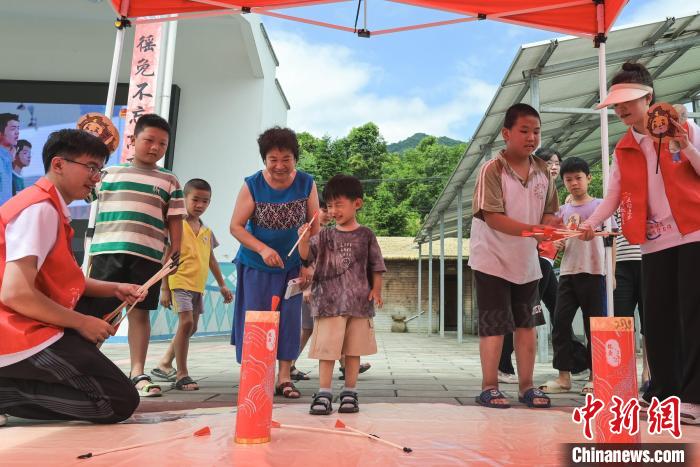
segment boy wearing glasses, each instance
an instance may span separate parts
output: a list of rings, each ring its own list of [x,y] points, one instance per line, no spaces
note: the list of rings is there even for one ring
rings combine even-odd
[[[74,307],[80,296],[111,297],[131,303],[139,300],[137,285],[85,279],[71,251],[72,228],[67,204],[86,197],[99,180],[99,174],[110,153],[99,138],[81,130],[61,130],[51,134],[43,150],[43,159],[46,175],[5,203],[0,209],[0,337],[0,426],[7,422],[6,414],[29,419],[64,420],[82,420],[97,423],[116,423],[130,417],[140,402],[137,393],[122,371],[101,353],[95,345],[114,334],[114,328],[104,320],[74,311]]]
[[[183,194],[179,181],[173,173],[156,165],[164,156],[169,143],[170,127],[166,120],[156,114],[144,114],[136,123],[134,131],[135,154],[133,160],[127,163],[109,167],[93,196],[99,199],[99,212],[96,219],[95,230],[89,253],[91,257],[90,277],[95,279],[143,284],[161,269],[168,239],[171,247],[169,256],[179,253],[182,233],[182,221],[186,213]],[[161,396],[161,388],[145,374],[144,369],[150,335],[149,311],[158,308],[160,282],[149,288],[147,297],[129,313],[128,327],[132,382],[142,397]],[[78,309],[101,316],[115,309],[122,301],[114,299],[81,300]]]

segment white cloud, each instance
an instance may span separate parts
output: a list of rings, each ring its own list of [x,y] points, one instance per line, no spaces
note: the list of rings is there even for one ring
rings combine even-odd
[[[288,115],[288,125],[299,131],[307,131],[317,136],[327,134],[334,137],[345,136],[351,128],[372,121],[377,124],[386,140],[390,142],[398,141],[418,132],[462,138],[469,138],[471,134],[464,135],[466,120],[481,117],[495,92],[496,86],[473,76],[474,67],[462,66],[460,76],[435,83],[435,88],[451,87],[450,95],[441,103],[429,105],[420,92],[404,95],[399,91],[388,95],[371,91],[372,85],[382,80],[390,80],[389,71],[363,61],[348,47],[327,43],[311,43],[298,35],[275,30],[271,37],[281,64],[277,73],[292,108]]]
[[[668,17],[681,17],[696,14],[700,11],[700,5],[693,1],[685,0],[655,0],[648,1],[638,6],[638,2],[629,2],[626,8],[634,10],[624,18],[624,24],[633,24],[646,23],[665,20]]]

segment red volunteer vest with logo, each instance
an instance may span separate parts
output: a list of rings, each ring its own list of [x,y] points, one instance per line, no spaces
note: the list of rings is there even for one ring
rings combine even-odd
[[[646,225],[648,213],[648,194],[647,161],[630,128],[616,146],[615,153],[621,181],[620,206],[623,232],[630,244],[640,244],[646,242]],[[662,143],[659,166],[663,179],[666,196],[669,202],[671,212],[681,234],[685,235],[700,230],[700,177],[695,171],[689,160],[682,151],[674,157],[670,152],[667,143]],[[658,141],[654,144],[658,148]]]
[[[48,179],[42,177],[32,186],[20,192],[0,207],[0,287],[4,274],[7,255],[5,239],[6,226],[25,209],[32,205],[46,200],[50,201],[58,213],[60,222],[57,226],[57,236],[55,244],[39,270],[35,282],[36,288],[54,301],[67,308],[72,309],[85,289],[85,278],[73,255],[71,248],[71,241],[73,234],[68,218],[64,215],[60,199],[55,187]],[[10,357],[14,354],[27,352],[61,333],[62,328],[35,320],[18,313],[0,301],[0,356]]]

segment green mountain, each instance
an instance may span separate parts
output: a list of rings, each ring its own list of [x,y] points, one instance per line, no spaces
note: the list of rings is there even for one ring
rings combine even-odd
[[[401,141],[387,145],[388,152],[401,153],[409,149],[412,149],[417,147],[421,140],[430,135],[424,133],[415,133],[415,134]],[[465,143],[464,142],[443,136],[438,138],[438,143],[447,146],[454,146]]]

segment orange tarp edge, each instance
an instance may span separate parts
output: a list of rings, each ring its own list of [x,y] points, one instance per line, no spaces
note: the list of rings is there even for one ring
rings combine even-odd
[[[316,4],[318,0],[213,0],[214,5],[190,0],[111,0],[115,11],[121,11],[122,4],[128,5],[126,16],[132,18],[172,14],[215,11],[225,9],[225,5],[235,8],[247,7],[254,8],[273,8],[285,6],[302,6]],[[532,12],[492,19],[542,29],[551,30],[567,34],[592,36],[598,33],[597,27],[596,4],[591,0],[588,4],[558,7],[553,9]],[[397,2],[473,16],[484,13],[488,20],[491,15],[497,15],[516,11],[535,10],[561,4],[576,3],[569,0],[482,0],[478,1],[456,0],[395,0]],[[605,33],[609,30],[628,0],[605,0]]]

